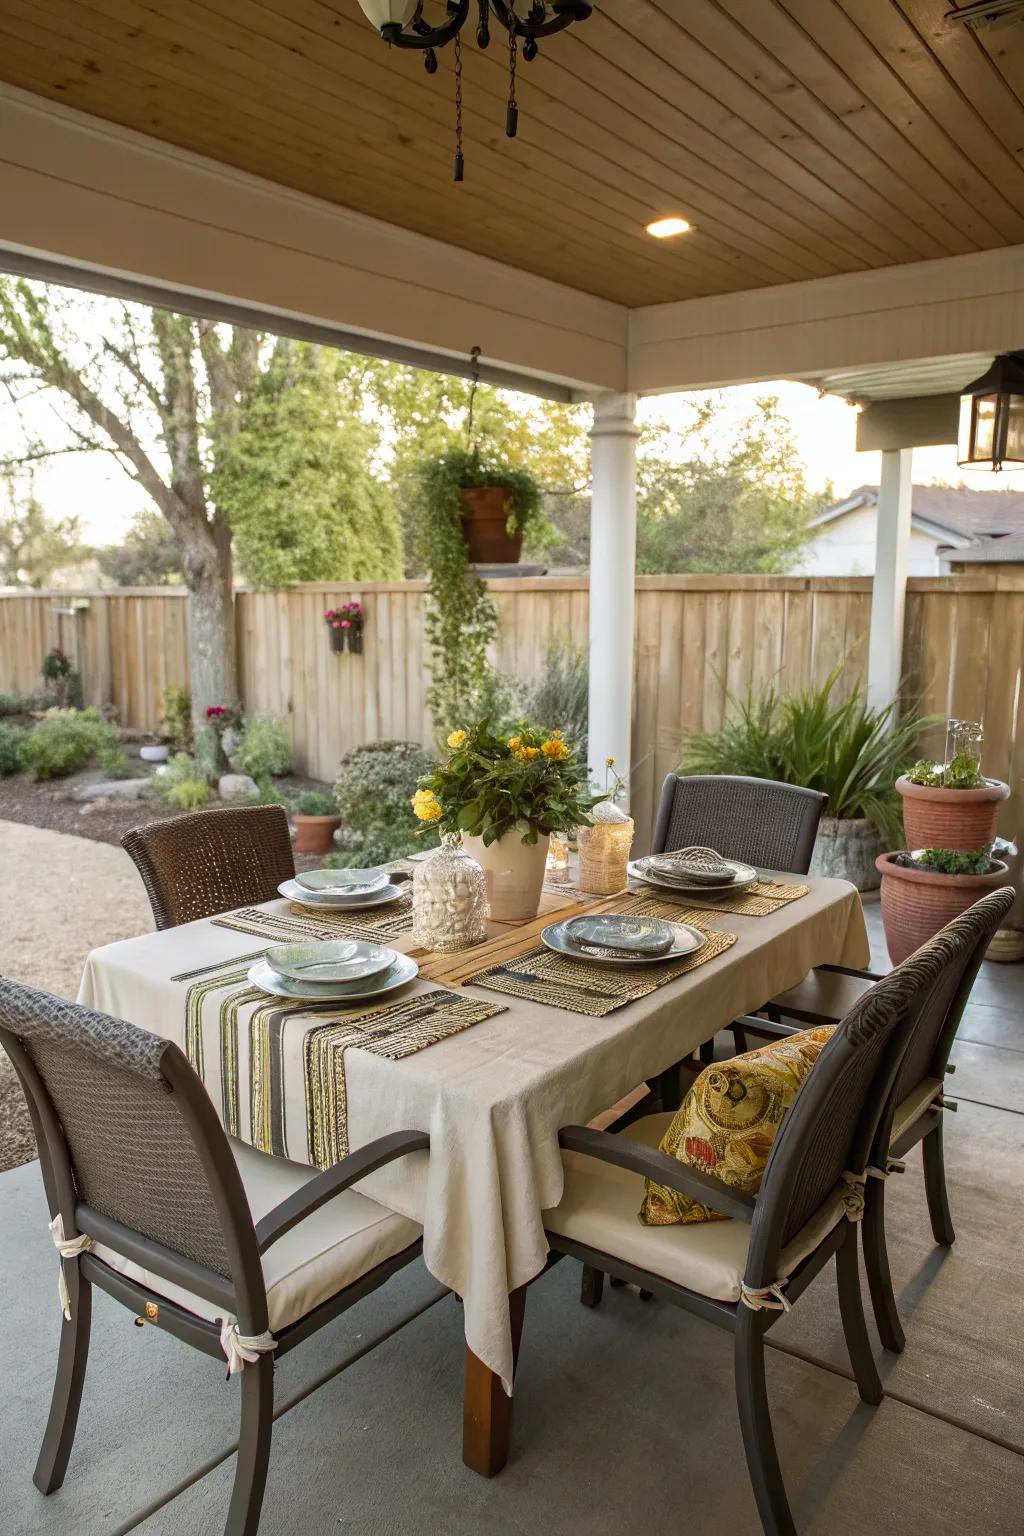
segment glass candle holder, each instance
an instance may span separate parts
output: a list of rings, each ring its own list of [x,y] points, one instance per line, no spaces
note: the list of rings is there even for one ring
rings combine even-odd
[[[568,843],[557,834],[551,834],[549,840],[549,850],[546,863],[546,878],[553,883],[567,883],[569,879],[569,852]]]
[[[484,873],[479,864],[463,849],[461,834],[442,834],[441,846],[417,866],[413,880],[413,939],[415,944],[427,950],[446,952],[462,950],[482,942],[487,936],[487,915]]]

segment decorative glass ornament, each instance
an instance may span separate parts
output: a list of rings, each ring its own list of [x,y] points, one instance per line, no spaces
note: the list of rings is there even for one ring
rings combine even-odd
[[[546,864],[546,878],[554,883],[567,883],[569,879],[569,851],[567,842],[557,834],[552,833],[549,838],[549,848]]]
[[[627,869],[634,833],[634,821],[613,803],[606,801],[595,805],[591,813],[594,825],[578,828],[579,860],[579,887],[583,892],[606,895],[615,893],[627,887]]]
[[[480,943],[487,937],[487,916],[484,873],[480,866],[463,848],[461,833],[444,833],[441,839],[441,846],[416,867],[413,882],[413,938],[415,945],[431,951],[459,951]]]

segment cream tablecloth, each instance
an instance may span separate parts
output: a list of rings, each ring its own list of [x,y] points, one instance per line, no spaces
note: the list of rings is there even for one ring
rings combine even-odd
[[[349,1137],[353,1149],[392,1130],[413,1129],[430,1133],[431,1153],[407,1158],[363,1182],[361,1189],[424,1227],[424,1259],[432,1275],[463,1297],[466,1343],[508,1385],[513,1370],[507,1294],[540,1273],[547,1255],[542,1213],[560,1201],[563,1173],[556,1132],[565,1124],[586,1122],[645,1079],[667,1068],[734,1019],[801,980],[810,968],[820,963],[867,964],[868,944],[859,896],[847,882],[817,879],[806,896],[767,917],[715,916],[708,924],[739,936],[726,953],[642,1000],[598,1020],[509,997],[507,1011],[402,1060],[392,1062],[353,1047],[347,1054]],[[86,965],[78,1001],[184,1045],[186,983],[170,981],[172,975],[256,950],[259,941],[206,920],[115,944],[91,953]],[[496,994],[469,987],[467,993],[494,1001]],[[420,980],[412,985],[424,992],[432,984]]]

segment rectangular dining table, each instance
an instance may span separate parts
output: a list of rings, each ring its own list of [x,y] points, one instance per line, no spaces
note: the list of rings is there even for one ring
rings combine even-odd
[[[564,1180],[557,1132],[567,1124],[585,1123],[686,1056],[734,1020],[800,981],[812,967],[825,963],[864,966],[868,943],[859,895],[846,881],[801,877],[807,893],[767,915],[705,914],[705,929],[736,935],[731,948],[658,989],[599,1018],[462,981],[476,968],[476,954],[430,955],[414,948],[410,930],[383,941],[417,958],[421,974],[406,990],[410,996],[429,995],[439,984],[495,1008],[491,1016],[397,1060],[354,1045],[344,1051],[345,1135],[350,1151],[396,1129],[428,1132],[431,1150],[404,1159],[362,1181],[363,1192],[423,1226],[425,1266],[463,1300],[466,1347],[463,1459],[484,1476],[499,1471],[507,1456],[511,1395],[526,1286],[548,1262],[543,1213],[560,1201]],[[78,1001],[186,1046],[186,997],[195,974],[243,976],[247,958],[272,944],[210,918],[98,948],[86,961]],[[582,910],[570,894],[544,894],[541,917],[526,926],[491,925],[490,938],[479,950],[479,969],[518,949],[556,915]],[[276,1085],[278,1115],[286,1137],[275,1146],[296,1162],[314,1162],[303,1118],[309,1107],[303,1083],[285,1081]],[[251,1095],[239,1093],[231,1128],[241,1139],[266,1150]],[[223,1066],[208,1040],[201,1074],[222,1119]],[[242,1025],[234,1036],[236,1082],[247,1085],[254,1034]],[[280,1045],[304,1020],[293,1012],[281,1027]],[[622,910],[625,898],[593,903],[587,910]],[[267,902],[260,912],[287,915],[289,903]]]

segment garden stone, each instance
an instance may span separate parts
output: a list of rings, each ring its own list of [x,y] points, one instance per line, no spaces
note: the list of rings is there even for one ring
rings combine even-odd
[[[221,776],[218,781],[218,794],[221,800],[228,802],[246,802],[258,797],[260,792],[258,786],[249,775],[238,773],[229,773]]]
[[[74,799],[93,800],[101,798],[138,799],[150,788],[151,782],[150,776],[140,778],[105,781],[101,780],[76,786],[72,792]]]

